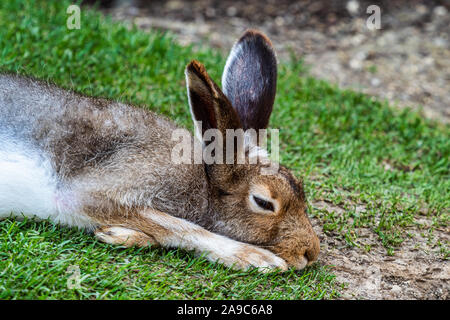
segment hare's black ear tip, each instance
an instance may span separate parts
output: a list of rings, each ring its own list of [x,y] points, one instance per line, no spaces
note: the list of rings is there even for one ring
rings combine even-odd
[[[185,69],[185,73],[187,76],[191,74],[194,74],[199,77],[204,79],[208,78],[208,75],[206,69],[203,64],[196,60],[192,60],[186,67]]]
[[[188,63],[185,69],[187,73],[188,72],[203,73],[205,70],[206,72],[204,65],[200,63],[200,62],[196,60],[193,60],[189,63]]]
[[[262,32],[256,29],[247,29],[242,35],[238,41],[238,43],[244,41],[249,41],[253,42],[254,41],[258,41],[262,42],[268,46],[269,48],[273,48],[273,46],[270,40],[267,35],[266,35]]]

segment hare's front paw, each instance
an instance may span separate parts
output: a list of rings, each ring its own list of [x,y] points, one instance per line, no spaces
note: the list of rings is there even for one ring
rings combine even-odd
[[[246,270],[252,267],[258,268],[263,272],[269,272],[275,269],[279,269],[283,271],[288,269],[287,263],[281,258],[277,256],[273,253],[267,250],[257,247],[250,245],[241,245],[238,250],[228,257],[223,259],[226,265],[231,266],[236,269],[242,269]]]
[[[100,241],[111,244],[123,245],[129,247],[137,245],[141,247],[150,245],[154,245],[157,243],[153,238],[142,232],[118,226],[107,226],[96,229],[95,231],[95,235]]]

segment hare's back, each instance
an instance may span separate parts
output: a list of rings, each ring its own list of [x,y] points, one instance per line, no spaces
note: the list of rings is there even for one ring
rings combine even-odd
[[[170,154],[172,131],[177,128],[174,123],[150,111],[129,105],[105,99],[84,96],[41,81],[10,74],[0,74],[0,135],[4,138],[9,136],[33,146],[49,157],[56,171],[67,176],[73,176],[86,167],[97,166],[112,159],[120,153],[147,153],[147,159],[154,156],[167,158]]]
[[[85,226],[90,222],[82,222],[78,216],[76,223],[71,220],[72,214],[61,214],[61,212],[73,212],[72,203],[79,202],[80,194],[71,192],[82,182],[90,181],[90,187],[100,191],[104,189],[112,190],[119,187],[125,190],[140,190],[160,188],[161,181],[165,181],[165,186],[169,189],[167,179],[174,175],[184,180],[170,168],[170,156],[173,143],[171,138],[173,131],[177,126],[172,122],[148,110],[109,100],[83,96],[47,83],[19,76],[7,74],[0,74],[0,218],[8,216],[11,212],[48,218],[67,224]]]

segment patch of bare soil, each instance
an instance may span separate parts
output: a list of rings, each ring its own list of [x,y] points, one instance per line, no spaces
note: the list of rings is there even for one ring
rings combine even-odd
[[[333,82],[344,88],[352,88],[389,101],[399,106],[423,107],[424,116],[450,123],[450,53],[449,46],[450,2],[446,0],[333,0],[329,1],[321,0],[271,0],[267,1],[251,0],[242,1],[222,0],[116,1],[104,1],[116,6],[103,9],[117,19],[134,23],[144,29],[155,28],[174,32],[182,44],[203,43],[227,52],[242,32],[249,27],[261,29],[271,38],[281,59],[286,59],[291,51],[301,56],[310,67],[310,73],[314,76]],[[373,3],[381,8],[381,30],[369,30],[366,22],[370,15],[366,10]]]
[[[336,277],[338,282],[345,284],[345,289],[342,298],[347,299],[442,299],[446,300],[450,298],[450,261],[441,259],[432,244],[422,235],[423,231],[416,227],[411,227],[407,230],[411,235],[395,250],[394,255],[389,256],[376,235],[371,229],[359,229],[358,231],[365,244],[369,244],[371,248],[369,252],[361,247],[351,247],[338,237],[323,234],[319,219],[313,219],[314,228],[321,238],[321,253],[319,257],[320,263],[332,266],[332,270]],[[434,229],[433,236],[442,243],[450,241],[450,229]],[[339,212],[344,212],[341,208],[322,201],[313,204],[314,207]],[[431,219],[422,217],[419,222],[423,226],[431,225]]]

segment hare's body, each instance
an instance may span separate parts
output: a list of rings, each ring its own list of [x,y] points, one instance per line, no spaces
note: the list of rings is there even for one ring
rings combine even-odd
[[[276,59],[269,40],[257,31],[247,31],[234,47],[228,59],[223,76],[224,92],[211,80],[201,64],[193,60],[185,69],[189,102],[198,140],[188,133],[190,161],[179,163],[173,159],[173,151],[180,141],[173,138],[174,130],[179,129],[174,123],[145,109],[108,100],[88,97],[39,81],[15,75],[0,74],[0,219],[9,216],[35,216],[71,226],[77,226],[93,231],[100,240],[110,243],[143,246],[148,244],[182,248],[206,254],[209,259],[242,268],[253,266],[285,269],[288,264],[300,269],[317,258],[319,250],[318,240],[308,219],[302,185],[286,168],[275,166],[270,175],[264,173],[271,163],[256,140],[246,135],[242,145],[227,144],[232,140],[226,133],[228,129],[240,131],[265,129],[269,121],[276,90]],[[212,146],[216,146],[214,154],[231,154],[232,163],[208,162],[201,157]],[[212,140],[207,138],[210,128],[217,136]],[[244,162],[239,162],[235,151],[243,155]],[[263,161],[250,161],[261,156]],[[193,161],[200,155],[200,162]]]
[[[18,152],[24,156],[23,166],[35,165],[34,171],[38,168],[36,177],[47,180],[39,182],[43,185],[48,185],[54,193],[54,208],[59,208],[61,216],[65,210],[73,210],[80,215],[80,223],[95,225],[86,210],[80,207],[96,201],[93,196],[108,199],[118,205],[133,207],[145,206],[154,208],[178,217],[187,218],[192,221],[202,216],[197,210],[207,210],[206,206],[199,203],[207,198],[203,165],[174,165],[170,162],[172,146],[177,142],[172,140],[172,131],[177,128],[175,124],[151,112],[125,104],[82,96],[38,81],[11,75],[0,75],[0,111],[2,115],[0,133],[3,146],[17,146],[17,151],[10,147],[11,152]],[[27,183],[17,187],[26,188]],[[24,198],[22,203],[28,202]]]
[[[36,191],[25,192],[14,208],[24,214],[39,215],[39,203],[47,203],[43,216],[61,217],[56,221],[84,227],[95,227],[102,217],[89,212],[89,204],[98,202],[98,197],[112,202],[107,205],[130,207],[150,207],[198,223],[196,219],[204,216],[198,210],[207,210],[203,165],[175,165],[170,162],[172,146],[177,142],[172,140],[172,131],[177,128],[175,124],[151,112],[125,104],[82,96],[41,82],[13,75],[0,75],[0,143],[0,161],[13,157],[21,160],[15,163],[15,171],[31,174],[26,181],[3,179],[3,188],[26,189],[32,181],[38,187]],[[3,172],[13,174],[13,169]],[[3,210],[2,215],[8,214],[8,210]]]

